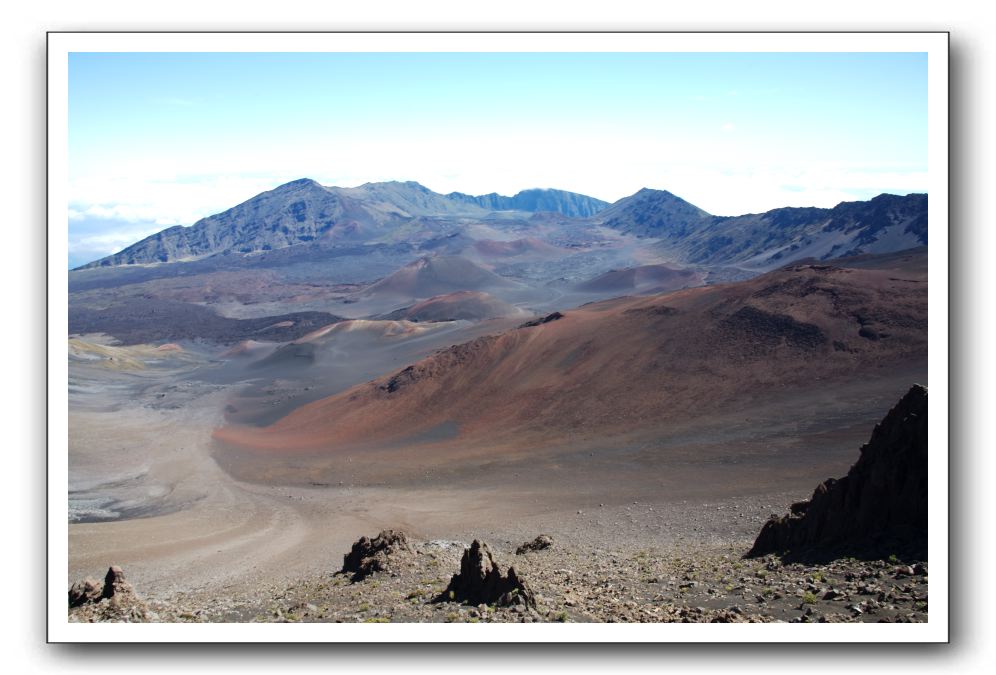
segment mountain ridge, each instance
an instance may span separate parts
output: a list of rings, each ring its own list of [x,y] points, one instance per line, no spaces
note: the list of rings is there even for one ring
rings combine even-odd
[[[578,193],[555,189],[532,188],[520,191],[510,198],[493,192],[483,195],[475,196],[453,191],[445,196],[449,198],[467,203],[476,204],[495,211],[517,210],[533,212],[555,212],[571,217],[588,218],[611,205],[607,202]]]
[[[591,244],[605,239],[605,231],[615,231],[614,237],[627,237],[660,261],[679,265],[734,269],[738,275],[768,271],[798,258],[820,259],[903,250],[927,244],[927,194],[881,194],[868,201],[843,202],[831,208],[784,207],[757,214],[717,217],[667,191],[645,188],[612,204],[563,190],[530,189],[509,198],[495,193],[477,196],[460,193],[439,194],[414,181],[368,183],[352,188],[324,186],[306,177],[278,186],[188,227],[173,226],[141,240],[119,252],[80,267],[76,270],[192,261],[222,255],[248,259],[286,249],[315,251],[381,244],[409,246],[416,256],[436,249],[441,243],[471,245],[480,240],[532,240],[557,246],[578,247],[579,237]]]
[[[461,193],[439,194],[414,181],[369,182],[353,188],[325,186],[310,178],[300,178],[263,192],[229,209],[202,219],[189,226],[172,226],[138,241],[119,252],[80,266],[75,269],[184,261],[221,253],[253,254],[317,240],[344,243],[372,240],[387,235],[390,229],[419,218],[485,218],[490,212],[487,204],[495,205],[491,210],[522,210],[525,214],[547,209],[571,217],[575,213],[592,213],[607,203],[587,196],[560,190],[524,190],[512,198],[494,194],[477,197]]]

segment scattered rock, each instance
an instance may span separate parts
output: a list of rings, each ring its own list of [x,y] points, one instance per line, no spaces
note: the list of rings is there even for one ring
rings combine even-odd
[[[354,543],[350,552],[345,555],[341,574],[351,575],[351,580],[357,582],[376,572],[387,571],[391,568],[391,559],[399,555],[410,554],[414,553],[404,532],[392,530],[384,530],[373,539],[364,536]]]
[[[516,555],[522,555],[528,552],[534,551],[538,551],[550,548],[553,544],[553,538],[545,534],[541,534],[534,539],[519,546],[516,551]]]
[[[469,549],[465,549],[461,561],[460,572],[452,577],[440,600],[454,600],[472,605],[494,604],[500,607],[516,606],[526,608],[536,608],[536,602],[534,594],[518,576],[514,568],[510,566],[506,575],[502,573],[487,545],[475,539]]]

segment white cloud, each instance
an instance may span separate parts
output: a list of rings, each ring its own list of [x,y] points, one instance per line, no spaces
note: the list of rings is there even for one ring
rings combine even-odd
[[[804,206],[831,207],[843,201],[864,200],[883,192],[925,192],[928,188],[928,176],[926,172],[909,171],[877,172],[858,167],[817,166],[804,170],[790,170],[778,168],[756,171],[721,172],[704,169],[687,169],[662,173],[661,179],[670,191],[716,215],[737,215],[762,212],[775,208],[789,206],[800,207]]]
[[[71,241],[71,249],[90,251],[102,251],[106,250],[108,254],[115,253],[132,244],[162,229],[157,225],[147,225],[140,227],[125,227],[108,231],[100,234],[82,236]]]
[[[737,215],[785,206],[833,206],[839,202],[868,198],[883,191],[907,192],[928,190],[927,172],[899,165],[884,171],[858,165],[813,161],[800,165],[799,158],[767,152],[761,141],[740,133],[717,133],[710,139],[689,140],[679,129],[665,129],[649,138],[630,136],[607,123],[605,128],[536,130],[526,134],[499,129],[485,135],[458,128],[447,134],[416,135],[402,130],[369,141],[343,136],[318,137],[310,145],[243,145],[190,158],[170,157],[133,157],[70,179],[67,209],[71,235],[70,251],[98,251],[104,256],[170,225],[189,225],[293,179],[309,176],[326,185],[354,186],[368,181],[415,180],[438,192],[498,193],[509,194],[531,187],[555,187],[614,201],[645,187],[665,189],[717,215]],[[735,131],[734,122],[725,122],[722,131]],[[196,176],[188,167],[197,166]]]
[[[226,175],[200,176],[156,175],[150,176],[135,175],[127,177],[86,177],[69,181],[69,195],[68,216],[70,220],[93,219],[106,219],[132,223],[151,222],[162,226],[189,225],[204,217],[222,211],[286,180],[293,179],[282,176],[234,176]]]

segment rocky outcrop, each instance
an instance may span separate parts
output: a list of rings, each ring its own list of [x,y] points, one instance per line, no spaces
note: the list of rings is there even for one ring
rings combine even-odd
[[[86,578],[76,582],[70,587],[68,594],[68,603],[70,608],[77,607],[85,604],[98,602],[102,599],[103,585],[99,582],[91,578]]]
[[[545,534],[541,534],[531,541],[524,543],[517,548],[516,555],[522,555],[529,552],[543,550],[551,548],[553,545],[553,540],[551,536]]]
[[[103,584],[91,578],[86,578],[73,584],[69,589],[68,598],[70,608],[81,606],[85,604],[94,603],[115,598],[119,599],[123,596],[134,597],[134,589],[126,580],[122,568],[118,566],[111,566],[106,573]]]
[[[77,623],[113,622],[117,623],[144,622],[158,620],[159,616],[149,608],[145,601],[138,596],[132,586],[126,579],[122,567],[110,566],[102,583],[91,578],[86,578],[73,584],[68,592],[68,621]]]
[[[351,575],[351,581],[359,581],[376,572],[390,571],[392,564],[397,562],[398,558],[414,553],[404,532],[392,530],[383,530],[373,539],[364,536],[354,543],[350,552],[345,555],[341,574]]]
[[[521,605],[531,609],[536,607],[535,595],[518,576],[514,568],[510,566],[507,574],[503,574],[487,545],[475,539],[470,548],[465,550],[461,560],[460,572],[453,576],[441,599],[446,600],[454,600],[472,605],[488,604],[503,607]]]
[[[915,384],[875,428],[868,443],[861,448],[861,457],[844,478],[827,480],[819,485],[810,500],[792,504],[790,514],[772,518],[764,525],[747,557],[776,553],[796,558],[829,559],[840,556],[879,557],[896,554],[919,559],[926,558],[927,529],[927,388]]]
[[[561,312],[557,311],[538,319],[526,322],[520,325],[519,328],[524,328],[533,327],[556,321],[564,317],[564,316]]]
[[[103,599],[109,599],[117,596],[134,594],[134,590],[130,583],[126,581],[124,573],[121,567],[117,566],[111,566],[106,573],[102,593]]]

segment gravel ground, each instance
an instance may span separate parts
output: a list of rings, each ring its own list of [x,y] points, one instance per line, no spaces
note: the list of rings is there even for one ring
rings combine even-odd
[[[555,539],[552,548],[516,555],[515,546],[500,542],[491,547],[502,570],[512,565],[536,595],[538,608],[461,605],[445,596],[446,585],[458,569],[466,542],[439,540],[413,542],[413,552],[393,555],[388,569],[354,583],[335,567],[285,585],[259,584],[256,588],[228,596],[199,596],[177,593],[168,597],[141,599],[141,592],[69,610],[70,621],[227,622],[809,622],[924,622],[928,619],[927,566],[919,561],[841,559],[823,564],[784,563],[772,556],[756,559],[741,558],[750,542],[679,548],[629,546],[608,549],[567,546]]]

